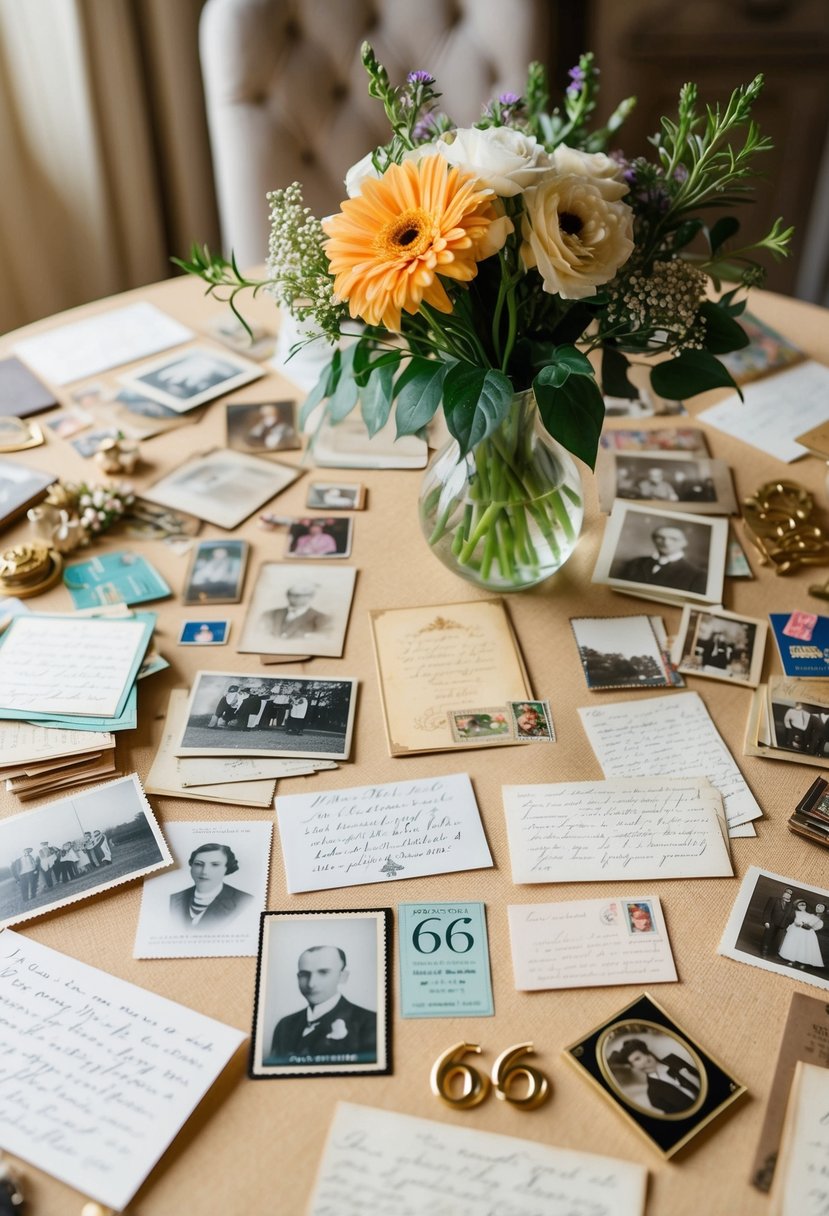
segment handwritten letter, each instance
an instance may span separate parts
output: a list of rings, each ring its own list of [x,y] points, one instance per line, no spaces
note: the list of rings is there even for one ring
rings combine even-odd
[[[770,1216],[825,1216],[829,1209],[829,1070],[800,1061],[796,1068],[788,1105],[781,1149],[771,1194]]]
[[[242,1041],[243,1033],[57,952],[9,929],[0,934],[0,1003],[4,1012],[0,1028],[0,1142],[3,1147],[102,1203],[121,1211]]]

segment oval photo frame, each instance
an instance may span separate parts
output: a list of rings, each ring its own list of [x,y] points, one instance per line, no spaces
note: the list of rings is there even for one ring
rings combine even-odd
[[[708,1081],[706,1069],[698,1053],[687,1041],[672,1030],[655,1022],[642,1019],[614,1023],[603,1031],[596,1044],[596,1056],[602,1076],[614,1095],[629,1108],[643,1115],[665,1121],[677,1121],[692,1118],[702,1107],[708,1094]],[[698,1072],[700,1079],[700,1087],[698,1095],[688,1107],[680,1111],[669,1113],[633,1100],[622,1086],[614,1073],[608,1058],[610,1046],[619,1044],[623,1038],[640,1038],[650,1032],[670,1040],[688,1057],[688,1061]]]

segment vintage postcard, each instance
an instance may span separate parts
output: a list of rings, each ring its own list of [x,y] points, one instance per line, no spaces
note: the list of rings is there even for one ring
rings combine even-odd
[[[829,891],[752,866],[745,875],[718,948],[718,953],[734,960],[829,990]]]
[[[193,552],[185,578],[182,599],[185,605],[207,605],[237,603],[242,599],[242,590],[250,549],[249,541],[240,540],[214,541],[199,541]]]
[[[359,411],[355,411],[336,423],[322,417],[305,454],[320,468],[364,469],[368,468],[397,469],[424,469],[428,460],[428,448],[425,440],[416,435],[405,435],[398,438],[393,417],[375,435],[370,435]]]
[[[730,1075],[721,1064],[680,1028],[657,1002],[645,993],[565,1050],[565,1055],[665,1159],[671,1157],[745,1092],[744,1086]]]
[[[172,864],[172,858],[135,772],[125,777],[0,820],[0,868],[6,872],[6,881],[0,885],[0,928],[50,912]]]
[[[738,513],[730,468],[725,461],[679,452],[619,452],[601,451],[597,464],[597,476],[600,510],[610,513],[616,498],[635,502],[664,504],[683,512],[724,515]]]
[[[726,550],[728,537],[728,522],[724,517],[712,519],[616,500],[608,520],[592,581],[646,599],[675,604],[690,602],[720,603],[722,599]]]
[[[349,757],[356,704],[356,681],[348,678],[260,677],[248,674],[200,671],[191,691],[183,729],[175,751],[178,756],[318,757],[322,759],[345,760]]]
[[[647,880],[730,876],[732,872],[720,794],[705,778],[635,777],[602,781],[502,786],[502,792],[514,883]]]
[[[371,624],[387,735],[391,756],[451,749],[456,746],[447,717],[449,711],[468,706],[506,705],[507,701],[533,698],[531,688],[507,612],[501,598],[451,604],[371,611]]]
[[[600,437],[600,448],[610,451],[625,452],[650,452],[679,451],[707,456],[709,452],[704,432],[696,427],[663,427],[648,429],[618,428],[605,428]]]
[[[814,762],[824,767],[829,760],[829,686],[810,680],[801,680],[772,675],[767,685],[767,717],[770,742],[774,749],[792,754],[784,758],[803,758],[806,763]]]
[[[769,1216],[819,1216],[826,1208],[827,1192],[826,1180],[829,1152],[829,1072],[811,1062],[797,1061],[787,1105],[779,1155],[770,1197]]]
[[[310,509],[329,510],[360,510],[365,507],[366,491],[365,486],[360,483],[336,483],[310,482],[307,489],[306,507]]]
[[[238,653],[271,654],[295,654],[342,657],[357,571],[352,567],[319,567],[308,573],[299,569],[292,563],[265,562],[260,566],[237,648]]]
[[[159,958],[253,956],[257,954],[260,916],[266,905],[268,872],[271,850],[272,823],[260,822],[218,822],[166,822],[165,831],[176,868],[144,882],[134,950],[135,958]]]
[[[289,524],[285,556],[289,558],[320,559],[345,558],[351,555],[353,520],[346,517],[324,517],[320,516],[294,520]]]
[[[223,645],[227,643],[231,623],[227,620],[212,620],[210,621],[191,621],[183,623],[178,640],[178,645]]]
[[[668,982],[677,981],[677,976],[659,897],[646,895],[507,906],[515,986],[518,991],[529,991]]]
[[[476,746],[504,744],[513,744],[517,742],[516,733],[511,714],[506,706],[497,706],[480,709],[466,710],[450,710],[447,715],[453,740],[457,745],[472,744]]]
[[[107,1207],[121,1213],[245,1038],[242,1032],[43,945],[31,938],[7,929],[0,934],[0,998],[4,1011],[3,1038],[5,1060],[18,1062],[0,1065],[0,1078],[8,1084],[11,1070],[36,1050],[41,1081],[15,1087],[16,1099],[0,1105],[0,1141],[5,1149]],[[113,1084],[117,1084],[117,1117],[113,1111]],[[106,1152],[89,1152],[92,1144],[106,1147]],[[115,1010],[119,1016],[117,1033],[112,1030]],[[49,1033],[32,1033],[47,1025]]]
[[[648,615],[621,617],[570,618],[588,688],[595,690],[626,688],[671,687],[673,682],[666,669],[661,646]]]
[[[183,540],[197,535],[202,526],[202,520],[182,512],[172,510],[136,497],[128,508],[120,523],[123,534],[131,539],[154,540]]]
[[[143,497],[152,502],[187,513],[227,530],[232,530],[295,481],[301,474],[301,470],[283,463],[224,449],[191,457],[176,469],[165,474],[144,491]]]
[[[806,357],[803,351],[767,324],[749,312],[745,312],[740,318],[739,323],[749,337],[749,344],[737,350],[725,353],[719,357],[737,383],[741,385],[802,362]]]
[[[391,908],[340,911],[267,912],[262,915],[258,973],[249,1069],[251,1079],[305,1076],[387,1074],[392,1071],[390,1035],[390,954],[393,917]]]
[[[548,700],[507,701],[507,708],[511,718],[516,739],[518,743],[555,742],[555,733],[551,709]]]
[[[471,781],[466,773],[314,793],[277,796],[276,809],[287,887],[290,894],[486,868],[493,866]]]
[[[213,318],[208,322],[207,329],[210,337],[220,342],[241,355],[250,359],[261,360],[269,359],[274,353],[276,342],[276,335],[272,330],[254,323],[250,325],[250,332],[228,308],[229,310]]]
[[[44,497],[48,489],[57,479],[57,475],[23,465],[9,459],[0,459],[0,528],[4,527]]]
[[[104,441],[118,438],[118,430],[113,426],[97,427],[95,429],[70,440],[71,447],[84,459],[91,459],[98,451]]]
[[[472,1126],[435,1121],[339,1101],[327,1139],[307,1216],[365,1216],[365,1212],[389,1213],[389,1178],[394,1179],[394,1215],[443,1211],[448,1216],[486,1216],[498,1210],[513,1216],[551,1216],[554,1212],[585,1216],[644,1216],[648,1172],[638,1164],[480,1130]]]
[[[652,697],[578,709],[584,728],[606,778],[618,777],[657,776],[696,778],[704,772],[722,797],[730,835],[761,816],[762,811],[715,726],[702,699],[693,691],[670,696]]]
[[[788,464],[806,454],[810,450],[796,439],[802,434],[825,424],[829,418],[829,368],[810,359],[746,386],[743,390],[743,400],[735,394],[702,411],[696,419]]]
[[[239,356],[207,347],[191,347],[161,359],[139,366],[119,377],[119,381],[135,392],[142,393],[181,413],[203,404],[257,379],[264,374],[261,366]]]
[[[760,619],[745,617],[719,609],[709,610],[685,605],[671,656],[679,671],[685,674],[707,677],[755,688],[761,677],[768,626]]]
[[[427,1018],[492,1016],[494,1011],[489,958],[485,905],[479,902],[460,903],[402,903],[398,905],[398,941],[400,961],[400,1013],[403,1018]]]
[[[226,408],[226,447],[239,451],[259,455],[266,455],[277,451],[299,449],[303,444],[297,428],[296,403],[290,400],[262,403],[227,403]]]
[[[783,669],[786,676],[798,679],[829,679],[829,616],[797,612],[768,614]]]
[[[823,999],[796,992],[792,996],[787,1018],[782,1031],[774,1074],[768,1095],[764,1120],[751,1171],[751,1184],[766,1194],[771,1188],[778,1156],[789,1094],[797,1063],[801,1061],[825,1070],[829,1069],[829,1006]],[[801,1207],[800,1214],[809,1209]]]
[[[76,407],[67,410],[51,413],[44,421],[44,425],[57,437],[65,440],[69,440],[93,424],[95,420],[93,415],[84,410]]]
[[[121,603],[130,606],[168,597],[173,593],[165,580],[142,555],[123,550],[117,552],[103,553],[81,561],[68,564],[63,570],[63,581],[69,592],[75,607],[79,609]]]

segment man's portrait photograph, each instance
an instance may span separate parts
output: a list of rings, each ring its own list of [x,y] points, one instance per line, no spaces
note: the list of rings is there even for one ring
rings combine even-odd
[[[260,567],[237,649],[239,653],[305,655],[341,658],[357,572],[350,566],[316,566],[308,575],[294,563],[265,562]]]
[[[391,1069],[389,1046],[389,941],[391,929],[391,909],[377,909],[348,912],[267,912],[262,919],[259,971],[251,1051],[250,1075],[255,1078],[352,1073],[388,1073]]]

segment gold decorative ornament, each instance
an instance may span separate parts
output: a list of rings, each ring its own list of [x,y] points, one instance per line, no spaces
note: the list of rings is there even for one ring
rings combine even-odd
[[[813,495],[797,483],[786,480],[780,480],[762,484],[755,493],[743,501],[743,518],[748,538],[759,552],[761,565],[772,565],[776,574],[785,575],[804,565],[829,564],[829,540],[819,526],[812,521],[815,505]]]
[[[430,1086],[434,1095],[453,1109],[470,1109],[481,1103],[487,1095],[489,1088],[489,1078],[470,1065],[462,1062],[462,1058],[466,1053],[481,1053],[481,1045],[459,1042],[440,1055],[435,1062],[430,1073]],[[461,1077],[463,1081],[461,1094],[452,1093],[452,1083],[456,1077]]]
[[[502,1052],[493,1064],[491,1075],[496,1098],[509,1102],[521,1110],[535,1109],[545,1101],[550,1091],[548,1079],[540,1070],[526,1064],[517,1062],[522,1056],[534,1054],[534,1047],[532,1043],[514,1045]],[[524,1079],[527,1083],[527,1092],[519,1096],[511,1092],[512,1082],[517,1079]]]
[[[43,541],[34,540],[29,542],[22,542],[0,553],[0,595],[27,598],[38,594],[48,589],[58,581],[62,568],[62,558]]]
[[[139,443],[134,440],[129,440],[120,435],[116,437],[108,437],[100,442],[94,456],[95,461],[105,474],[109,475],[132,474],[139,460]]]

